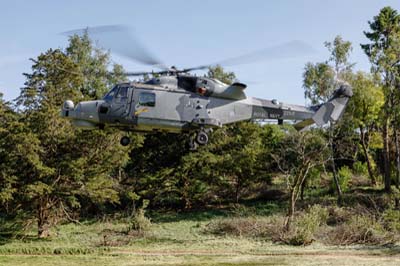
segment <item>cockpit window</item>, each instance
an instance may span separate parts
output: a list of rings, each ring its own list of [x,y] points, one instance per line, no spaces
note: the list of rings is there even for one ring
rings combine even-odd
[[[153,93],[145,92],[141,92],[139,95],[139,104],[143,106],[155,107],[155,94]]]
[[[118,103],[123,103],[127,101],[128,97],[128,87],[124,86],[121,86],[116,94],[114,98],[114,101]]]
[[[127,86],[123,86],[117,85],[108,93],[103,97],[103,100],[108,101],[112,101],[114,98],[114,101],[116,101],[120,103],[122,102],[126,102],[128,98],[128,91],[129,87]]]
[[[118,90],[119,88],[120,87],[116,86],[114,88],[103,97],[103,100],[107,101],[111,101]]]

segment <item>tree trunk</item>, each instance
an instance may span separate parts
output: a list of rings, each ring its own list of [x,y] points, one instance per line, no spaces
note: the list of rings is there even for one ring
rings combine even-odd
[[[334,127],[333,129],[333,124],[331,124],[329,130],[329,141],[331,157],[331,160],[333,177],[338,198],[337,199],[337,204],[340,206],[342,203],[342,192],[337,174],[336,169],[335,161],[334,157],[333,138],[333,133]]]
[[[237,203],[239,203],[240,196],[241,186],[241,179],[242,178],[238,177],[236,179],[235,195],[236,204]]]
[[[290,194],[288,211],[287,216],[285,223],[285,230],[289,232],[291,225],[294,215],[295,211],[295,205],[297,200],[299,196],[300,190],[304,183],[310,168],[310,164],[307,164],[299,173],[294,182],[290,190]]]
[[[49,228],[48,213],[46,201],[44,199],[40,199],[38,205],[37,213],[38,231],[38,238],[46,238],[50,235]]]
[[[290,192],[289,204],[288,209],[287,215],[285,223],[285,230],[288,231],[290,230],[294,214],[295,210],[296,195],[295,190],[297,189],[293,188],[292,188]]]
[[[373,171],[370,159],[368,148],[368,146],[365,140],[365,133],[362,127],[360,127],[361,140],[361,144],[363,149],[364,155],[366,159],[369,176],[371,181],[371,185],[374,186],[376,185],[376,180]]]
[[[306,180],[303,180],[305,181],[301,184],[300,193],[300,197],[301,201],[304,201],[304,191],[307,184]]]
[[[399,188],[400,184],[400,150],[398,138],[398,130],[396,125],[395,127],[394,133],[395,137],[395,141],[396,155],[396,188]]]
[[[389,125],[388,120],[386,117],[382,132],[383,136],[383,143],[384,145],[383,150],[384,170],[384,181],[385,191],[389,193],[391,192],[391,174],[390,159],[389,152],[390,154],[389,143]]]

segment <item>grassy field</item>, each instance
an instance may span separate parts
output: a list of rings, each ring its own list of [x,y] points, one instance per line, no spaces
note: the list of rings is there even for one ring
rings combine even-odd
[[[328,246],[318,243],[303,247],[297,247],[275,244],[268,240],[242,237],[218,236],[206,233],[204,229],[213,219],[231,219],[223,211],[205,211],[196,213],[178,214],[174,213],[159,215],[154,215],[150,233],[144,236],[139,236],[127,233],[128,224],[125,219],[113,219],[93,222],[85,221],[80,224],[71,223],[58,226],[53,232],[53,236],[46,240],[36,239],[33,231],[24,238],[7,239],[3,238],[0,243],[0,265],[28,265],[32,266],[63,265],[197,265],[352,265],[400,265],[400,246],[387,247],[353,246],[342,247]],[[272,207],[266,208],[257,208],[257,210],[266,210]]]

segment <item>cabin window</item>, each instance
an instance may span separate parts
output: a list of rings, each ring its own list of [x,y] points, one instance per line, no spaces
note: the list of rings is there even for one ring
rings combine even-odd
[[[155,107],[155,93],[143,92],[142,91],[139,95],[139,104],[143,106]]]

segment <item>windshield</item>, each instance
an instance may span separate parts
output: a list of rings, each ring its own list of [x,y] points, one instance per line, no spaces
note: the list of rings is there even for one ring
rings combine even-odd
[[[119,87],[117,84],[116,86],[103,97],[103,100],[107,101],[111,101],[116,93]]]
[[[122,99],[122,101],[126,100],[128,96],[128,92],[129,86],[124,84],[120,84],[115,86],[114,87],[114,88],[107,93],[103,98],[103,100],[108,101],[112,101],[113,99],[121,101]]]

